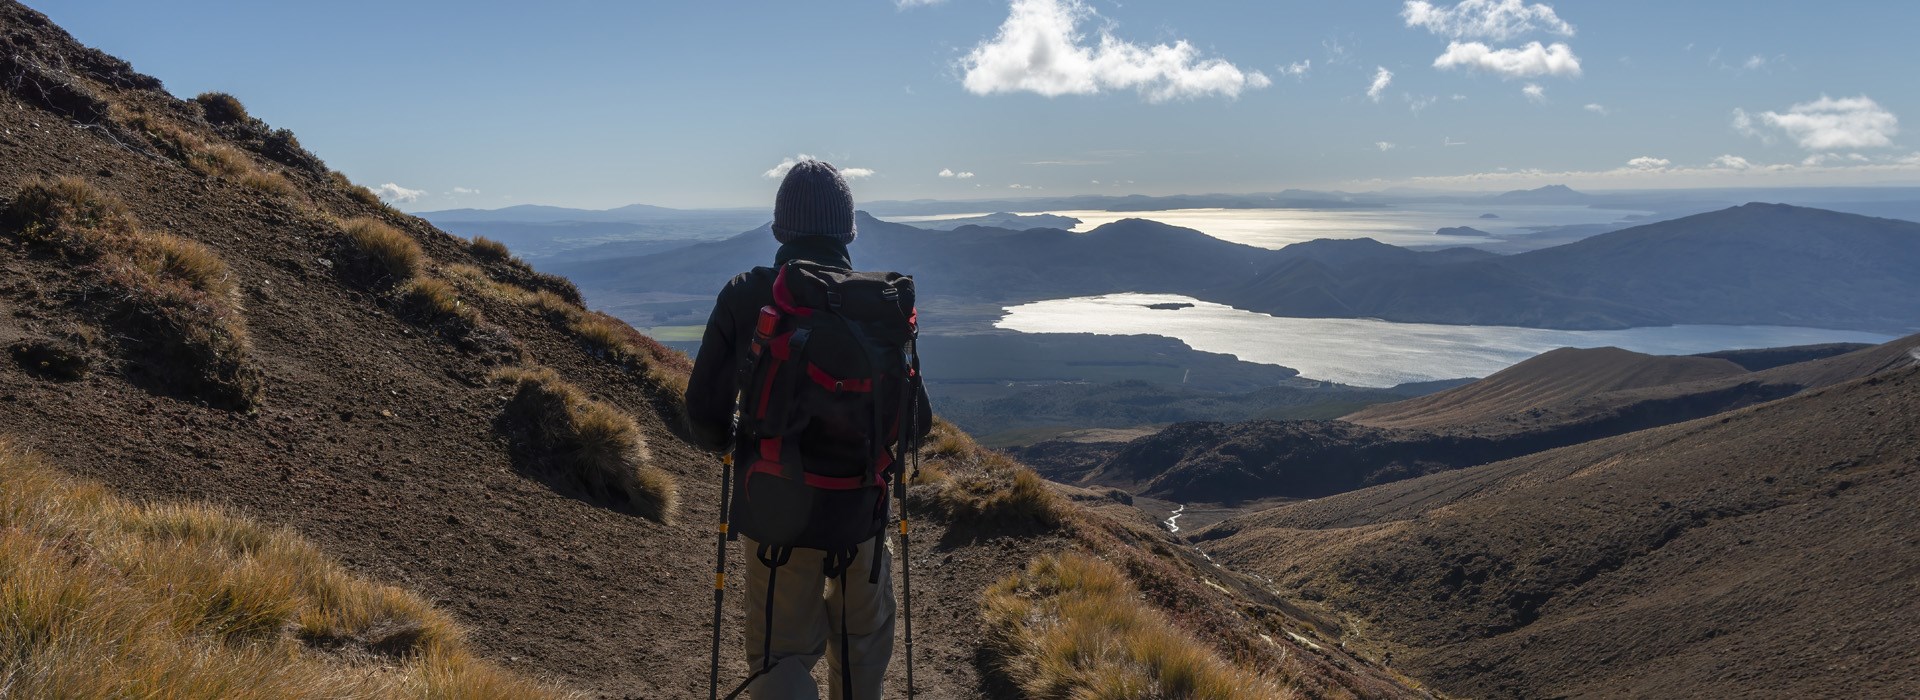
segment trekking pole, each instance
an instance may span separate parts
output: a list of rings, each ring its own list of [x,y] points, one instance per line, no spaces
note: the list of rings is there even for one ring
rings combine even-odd
[[[729,533],[728,516],[733,467],[733,458],[730,450],[722,459],[722,476],[716,532],[716,558],[713,602],[713,629],[710,664],[709,700],[718,700],[719,668],[725,585],[725,574],[727,555],[727,541]]]
[[[907,505],[907,480],[917,474],[920,446],[918,419],[918,377],[911,377],[915,358],[910,344],[907,356],[910,377],[908,391],[910,395],[906,420],[909,427],[907,434],[901,436],[902,451],[907,453],[906,459],[900,461],[900,470],[895,489],[900,505],[901,566],[904,615],[904,639],[906,658],[907,697],[911,698],[916,693],[913,671],[913,639],[910,566],[911,554]],[[907,463],[913,464],[910,474]]]

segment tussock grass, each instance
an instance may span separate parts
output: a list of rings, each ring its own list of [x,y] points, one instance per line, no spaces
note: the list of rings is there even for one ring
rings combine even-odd
[[[360,203],[380,210],[392,212],[394,211],[371,190],[363,186],[353,183],[345,174],[338,171],[330,171],[329,177],[338,189],[345,193],[348,197]]]
[[[116,498],[97,486],[66,479],[34,457],[0,440],[0,602],[0,695],[28,698],[166,697],[183,699],[556,697],[557,693],[477,660],[466,650],[464,633],[446,616],[412,593],[352,576],[299,535],[205,506],[140,504]]]
[[[280,173],[262,169],[253,169],[241,175],[238,180],[239,184],[245,188],[263,194],[282,196],[292,196],[295,192],[294,186]]]
[[[463,303],[453,285],[439,279],[421,276],[411,279],[399,289],[399,299],[403,312],[425,324],[444,326],[457,330],[470,331],[481,323],[480,313],[472,306]]]
[[[199,104],[207,121],[217,125],[248,122],[252,118],[238,99],[230,94],[222,92],[205,92],[195,97],[194,101]]]
[[[111,113],[115,120],[162,144],[191,169],[203,175],[231,180],[246,189],[263,194],[292,198],[298,191],[288,179],[276,170],[262,167],[243,150],[225,143],[214,143],[169,120],[145,111],[133,111],[117,106]],[[231,102],[231,109],[237,111],[239,121],[250,119],[234,98],[223,93],[208,93],[201,96],[203,107],[210,114],[227,109],[221,98]],[[205,107],[210,96],[215,107]]]
[[[478,259],[488,262],[501,262],[513,259],[511,252],[504,243],[482,236],[475,236],[469,244],[469,251]]]
[[[595,400],[548,368],[511,368],[495,372],[493,379],[512,385],[514,392],[504,409],[505,426],[515,432],[522,454],[564,484],[575,488],[592,501],[602,503],[664,523],[671,523],[678,506],[677,482],[672,475],[653,465],[645,439],[633,418],[612,405]]]
[[[187,161],[189,166],[204,175],[216,176],[237,179],[254,170],[254,165],[243,151],[225,144],[204,145],[190,153]]]
[[[623,321],[602,312],[589,311],[564,295],[545,288],[535,290],[496,280],[479,267],[467,263],[443,266],[440,272],[462,287],[488,298],[533,309],[554,325],[571,333],[591,352],[602,359],[640,371],[649,382],[668,396],[678,397],[684,394],[692,363],[685,354],[668,347],[634,329]]]
[[[225,262],[209,247],[175,235],[143,229],[122,203],[78,178],[30,181],[21,188],[4,215],[23,239],[86,263],[96,279],[114,289],[112,315],[128,326],[139,364],[161,381],[219,405],[240,408],[251,405],[261,392],[261,379],[251,360],[252,346],[238,302],[237,283]]]
[[[983,616],[987,625],[986,651],[996,659],[995,669],[1025,697],[1040,700],[1114,700],[1140,698],[1215,700],[1292,698],[1297,694],[1276,681],[1234,665],[1213,654],[1207,646],[1175,626],[1159,610],[1146,603],[1118,569],[1095,558],[1074,552],[1039,556],[1023,571],[988,588],[983,599]]]
[[[349,245],[349,258],[355,272],[367,283],[384,286],[399,285],[413,278],[423,270],[425,255],[420,245],[410,237],[391,226],[370,217],[358,217],[342,223],[342,230]]]
[[[922,480],[939,484],[931,495],[934,505],[944,511],[951,520],[986,526],[1024,530],[1050,530],[1064,525],[1068,521],[1069,506],[1036,473],[1005,455],[982,447],[957,427],[936,417],[929,441],[923,450]]]

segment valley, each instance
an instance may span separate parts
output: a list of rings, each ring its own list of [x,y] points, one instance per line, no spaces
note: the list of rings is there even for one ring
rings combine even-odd
[[[1539,170],[1288,185],[1264,164],[1297,133],[1346,162],[1482,157],[1457,136],[1330,139],[1331,127],[1235,140],[1229,157],[1194,155],[1245,116],[1351,77],[1319,110],[1374,110],[1445,126],[1489,97],[1417,98],[1431,56],[1349,59],[1343,44],[1254,73],[1186,42],[1138,45],[1118,34],[1115,3],[883,3],[896,25],[963,26],[970,13],[1010,11],[1006,26],[931,83],[882,72],[846,74],[929,106],[886,113],[830,76],[881,59],[867,40],[787,74],[797,54],[691,53],[632,69],[610,56],[758,37],[736,25],[708,36],[676,14],[551,34],[531,10],[509,27],[534,62],[618,26],[617,50],[539,78],[484,97],[516,118],[531,83],[540,127],[480,134],[467,120],[386,116],[407,138],[330,131],[349,109],[295,100],[347,88],[303,74],[237,84],[263,96],[172,92],[209,75],[176,52],[202,38],[171,23],[126,53],[183,76],[165,84],[16,0],[0,6],[0,698],[479,699],[696,698],[752,676],[752,626],[799,620],[849,655],[854,635],[897,643],[868,683],[891,697],[1074,700],[1415,700],[1565,697],[1920,697],[1920,198],[1891,118],[1827,119],[1835,109],[1881,107],[1863,95],[1736,114],[1733,137],[1807,153],[1777,167],[1726,154],[1706,169],[1644,155],[1598,174]],[[694,360],[719,289],[776,253],[837,254],[841,236],[856,269],[912,274],[912,290],[867,278],[764,290],[787,315],[760,328],[783,374],[712,371]],[[1481,73],[1528,49],[1570,61],[1574,29],[1544,4],[1408,3],[1388,23],[1489,52]],[[742,604],[784,554],[744,522],[795,515],[810,526],[847,514],[861,531],[803,554],[844,563],[846,541],[882,541],[896,575],[809,576],[797,609]],[[1479,81],[1538,114],[1645,125],[1634,110],[1572,100],[1615,68],[1586,42],[1588,83]],[[847,6],[761,7],[780,35],[837,27]],[[417,172],[486,172],[506,160],[544,200]],[[1118,88],[1113,75],[1061,76],[1147,58],[1187,72]],[[788,147],[804,132],[860,136],[837,168]],[[700,132],[654,113],[684,112],[725,127],[699,159],[671,149]],[[890,416],[923,380],[933,412],[926,439]],[[564,141],[607,112],[652,140]],[[609,65],[650,101],[643,110],[607,93]],[[1842,147],[1804,147],[1861,122],[1883,130]],[[1489,48],[1512,33],[1552,34],[1555,48]],[[989,111],[933,101],[936,89],[1002,102]],[[460,159],[420,158],[437,138],[462,140]],[[315,125],[333,166],[284,125]],[[782,683],[842,682],[804,664]],[[1235,113],[1203,103],[1230,78]],[[1800,187],[1845,166],[1874,176]],[[442,37],[393,20],[410,40],[443,48]],[[780,209],[725,204],[733,186]],[[725,98],[748,84],[765,91],[744,110]],[[932,160],[917,143],[967,143]],[[898,607],[849,623],[850,607]],[[575,172],[538,167],[558,149]],[[1036,76],[1016,91],[981,79]],[[1137,90],[1139,106],[1093,93]]]

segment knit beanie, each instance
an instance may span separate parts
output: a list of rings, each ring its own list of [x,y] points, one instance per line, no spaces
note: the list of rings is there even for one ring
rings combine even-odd
[[[786,174],[777,192],[772,229],[775,238],[784,245],[804,236],[824,236],[843,244],[852,243],[856,236],[852,194],[846,181],[832,165],[823,161],[808,159],[795,164]]]

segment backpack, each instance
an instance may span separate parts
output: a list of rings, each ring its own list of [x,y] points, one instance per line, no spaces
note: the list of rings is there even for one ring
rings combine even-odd
[[[778,268],[772,287],[773,304],[761,309],[740,379],[740,415],[733,527],[761,544],[779,548],[801,547],[842,553],[878,536],[889,517],[889,485],[899,477],[897,442],[917,426],[901,425],[916,413],[910,402],[918,396],[917,321],[913,278],[893,272],[856,272],[792,260]]]

